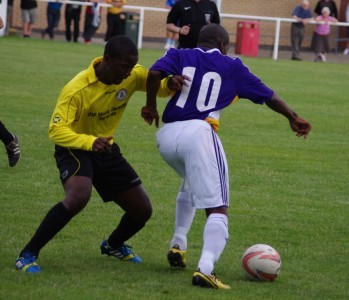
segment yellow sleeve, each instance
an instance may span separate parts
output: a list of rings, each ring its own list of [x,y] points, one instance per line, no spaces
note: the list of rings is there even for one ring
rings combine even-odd
[[[81,99],[76,95],[72,96],[68,93],[64,91],[69,89],[63,89],[60,95],[50,121],[49,128],[49,137],[52,142],[62,147],[92,151],[92,146],[94,142],[97,137],[90,135],[80,134],[73,130],[73,126],[74,121],[78,120],[80,116]]]

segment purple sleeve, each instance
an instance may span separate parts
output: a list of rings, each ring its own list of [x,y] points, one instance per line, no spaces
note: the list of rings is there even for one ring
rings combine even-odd
[[[237,92],[239,98],[245,98],[250,100],[257,104],[262,104],[271,99],[274,93],[275,92],[265,85],[258,77],[251,73],[247,66],[244,65],[241,60],[237,58],[235,61],[236,66],[239,70],[237,78]]]
[[[154,63],[150,69],[151,70],[156,71],[160,71],[165,72],[167,76],[172,75],[177,75],[182,73],[182,70],[179,61],[179,57],[177,52],[176,49],[169,49],[165,54],[164,56],[159,59]]]

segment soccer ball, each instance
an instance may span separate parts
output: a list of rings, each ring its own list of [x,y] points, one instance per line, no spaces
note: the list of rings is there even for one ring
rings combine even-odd
[[[280,272],[281,264],[281,259],[279,253],[272,247],[268,245],[264,244],[257,244],[248,248],[244,253],[242,257],[242,269],[246,278],[252,281],[274,281]]]

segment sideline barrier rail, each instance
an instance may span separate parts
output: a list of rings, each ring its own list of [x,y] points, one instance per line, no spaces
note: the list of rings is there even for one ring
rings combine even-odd
[[[244,19],[256,21],[268,21],[275,22],[274,44],[273,47],[273,54],[272,56],[274,60],[278,60],[278,54],[280,35],[281,22],[292,23],[298,22],[291,18],[264,17],[260,16],[245,15],[229,14],[221,13],[220,15],[222,19],[226,18],[231,19]],[[168,13],[169,10],[165,8],[161,8],[141,6],[134,6],[124,5],[123,9],[135,10],[139,12],[139,26],[137,44],[138,49],[142,48],[143,29],[144,23],[144,11],[163,12]],[[90,2],[71,1],[58,1],[64,4],[75,4],[85,6],[91,6],[94,4]],[[348,26],[349,28],[349,23],[341,22],[335,23],[330,23],[331,26]],[[111,5],[103,3],[99,3],[101,7],[111,7]],[[309,24],[320,24],[324,22],[322,22],[310,21]],[[48,0],[36,0],[42,2],[51,2]]]

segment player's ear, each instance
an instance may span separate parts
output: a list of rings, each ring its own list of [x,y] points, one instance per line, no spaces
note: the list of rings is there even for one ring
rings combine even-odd
[[[110,54],[106,53],[106,55],[105,53],[103,59],[107,62],[111,60],[111,58]]]
[[[221,41],[219,44],[219,48],[218,48],[221,52],[222,54],[226,55],[228,50],[228,46],[226,45],[224,41]]]

